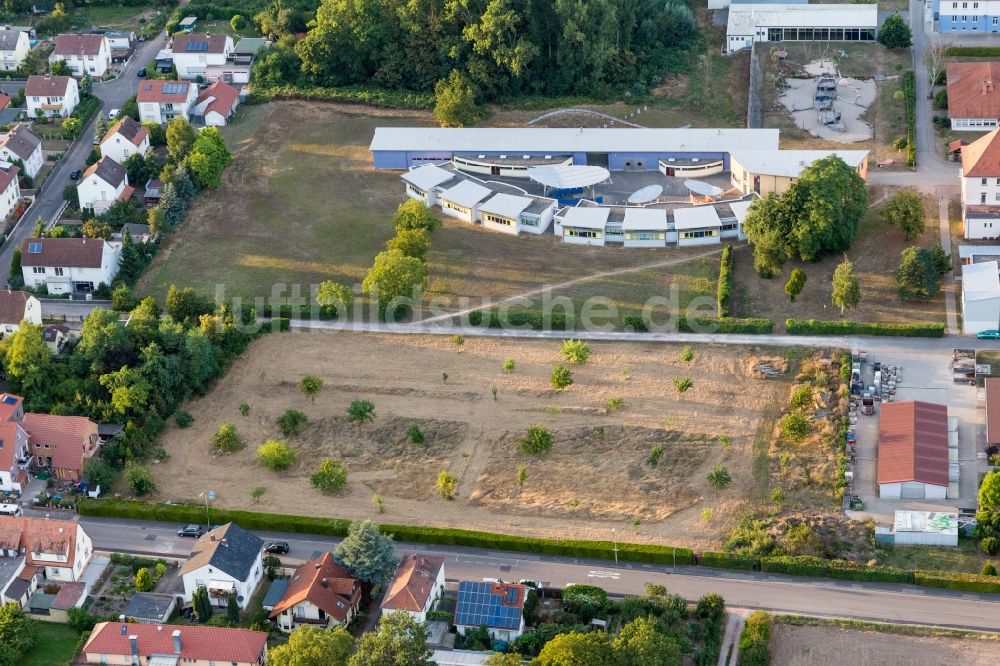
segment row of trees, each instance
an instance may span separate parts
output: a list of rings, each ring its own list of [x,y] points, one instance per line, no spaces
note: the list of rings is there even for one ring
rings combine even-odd
[[[387,249],[377,255],[362,284],[362,290],[377,302],[380,314],[384,317],[395,317],[399,299],[411,299],[426,285],[427,275],[426,256],[430,249],[430,235],[442,222],[420,201],[409,199],[399,205],[393,219],[395,236],[386,243]]]
[[[291,33],[298,13],[284,9],[280,0],[254,18],[264,33],[281,39],[254,64],[254,83],[262,88],[281,85],[324,86],[373,85],[385,88],[430,91],[454,69],[466,76],[486,100],[528,94],[603,96],[618,91],[643,93],[666,73],[682,69],[688,56],[687,50],[700,40],[690,6],[677,0],[558,0],[534,3],[527,0],[323,0],[305,37],[296,43]]]

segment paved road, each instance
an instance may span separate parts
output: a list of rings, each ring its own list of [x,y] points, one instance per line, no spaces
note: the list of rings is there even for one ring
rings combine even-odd
[[[507,580],[534,579],[547,586],[562,587],[573,582],[599,585],[614,595],[642,595],[647,582],[658,583],[692,601],[710,591],[722,594],[731,608],[772,610],[782,612],[971,628],[985,630],[1000,630],[1000,614],[995,612],[1000,595],[981,595],[920,588],[904,585],[868,584],[691,568],[584,560],[468,548],[399,544],[398,551],[446,556],[446,576],[451,580],[473,580],[492,576]],[[97,550],[130,552],[184,558],[190,551],[194,540],[176,537],[176,527],[162,523],[80,518]],[[259,532],[263,538],[287,540],[292,548],[284,562],[295,565],[311,557],[313,553],[332,549],[339,540],[315,536]]]
[[[39,217],[50,222],[59,211],[63,203],[62,193],[66,186],[75,183],[68,178],[72,171],[85,168],[86,159],[93,146],[94,130],[96,121],[96,117],[90,122],[79,139],[69,149],[57,163],[44,183],[33,204],[22,217],[20,222],[11,233],[8,240],[0,250],[0,272],[5,286],[14,247],[18,246],[28,237]],[[108,82],[95,82],[94,92],[102,101],[101,113],[105,113],[114,108],[120,109],[135,92],[139,80],[136,73],[139,68],[145,66],[166,43],[166,34],[161,34],[156,38],[140,44],[132,58],[118,78]]]

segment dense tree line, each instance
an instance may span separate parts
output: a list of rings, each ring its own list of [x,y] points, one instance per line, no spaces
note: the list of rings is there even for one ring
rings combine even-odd
[[[323,0],[305,37],[298,41],[292,36],[300,11],[284,8],[284,0],[278,0],[253,18],[264,33],[281,39],[255,63],[254,77],[257,85],[343,86],[357,84],[418,91],[433,91],[436,83],[447,78],[453,69],[462,72],[485,99],[497,99],[526,94],[606,96],[618,91],[642,94],[665,74],[680,69],[687,56],[686,49],[699,40],[692,9],[679,0],[347,0]]]

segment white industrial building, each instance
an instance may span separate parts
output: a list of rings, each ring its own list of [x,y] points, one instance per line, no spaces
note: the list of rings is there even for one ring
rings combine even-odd
[[[878,25],[878,5],[872,4],[735,4],[730,6],[727,25],[726,52],[730,53],[750,47],[756,42],[797,41],[876,41]]]
[[[983,331],[1000,329],[1000,264],[996,260],[977,263],[962,265],[962,310],[963,332],[967,334],[975,334]]]
[[[547,230],[553,219],[556,206],[556,200],[538,197],[522,196],[500,193],[479,205],[480,219],[484,228],[515,235],[525,232],[536,234],[540,234]]]

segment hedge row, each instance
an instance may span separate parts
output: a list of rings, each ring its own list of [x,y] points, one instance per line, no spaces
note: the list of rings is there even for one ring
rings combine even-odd
[[[758,561],[756,558],[719,552],[712,552],[710,551],[699,554],[697,560],[698,565],[707,567],[739,570],[752,571],[757,569]]]
[[[399,541],[464,546],[582,558],[614,559],[616,544],[610,541],[581,541],[549,539],[500,534],[458,529],[397,525],[382,525],[382,530],[393,535]],[[179,524],[200,523],[204,516],[204,507],[200,505],[168,504],[128,500],[102,499],[81,499],[76,508],[81,515],[173,522]],[[223,509],[212,509],[212,519],[214,523],[236,522],[242,527],[255,530],[275,530],[294,533],[315,534],[338,537],[346,535],[350,521],[342,519],[273,514]],[[648,544],[635,544],[619,542],[617,546],[617,559],[646,563],[688,565],[694,564],[694,553],[688,549]]]
[[[769,334],[773,332],[773,321],[769,319],[757,318],[735,318],[731,317],[717,318],[682,318],[677,319],[677,330],[683,332],[693,332],[763,334]]]
[[[768,666],[771,662],[771,652],[770,648],[772,631],[772,620],[769,614],[763,611],[756,611],[748,617],[743,631],[739,640],[739,647],[738,666]]]
[[[383,89],[369,86],[317,87],[302,87],[285,85],[266,88],[254,87],[248,98],[248,103],[258,103],[289,99],[336,102],[367,105],[375,107],[418,110],[434,108],[434,95],[430,93]]]
[[[717,288],[717,316],[721,318],[729,317],[730,313],[730,308],[733,285],[733,266],[732,247],[730,244],[726,244],[723,249],[720,261],[720,267]]]
[[[907,122],[907,144],[906,148],[907,162],[908,166],[915,167],[916,163],[917,148],[916,129],[916,94],[915,73],[911,69],[902,74],[901,79],[901,88],[904,94]]]
[[[914,337],[943,337],[945,330],[944,324],[926,322],[920,323],[890,323],[837,321],[786,319],[786,332],[793,335],[817,335],[824,334],[847,335],[853,334],[860,335]]]
[[[870,567],[841,560],[829,560],[808,556],[780,556],[760,558],[760,570],[765,572],[799,576],[822,577],[845,580],[868,582],[913,583],[913,573],[906,570],[890,567]]]
[[[914,571],[914,582],[919,586],[971,592],[1000,593],[1000,578],[993,576],[984,576],[976,574],[966,573],[922,571]]]
[[[946,50],[946,56],[965,57],[995,57],[1000,56],[1000,46],[949,46]]]

